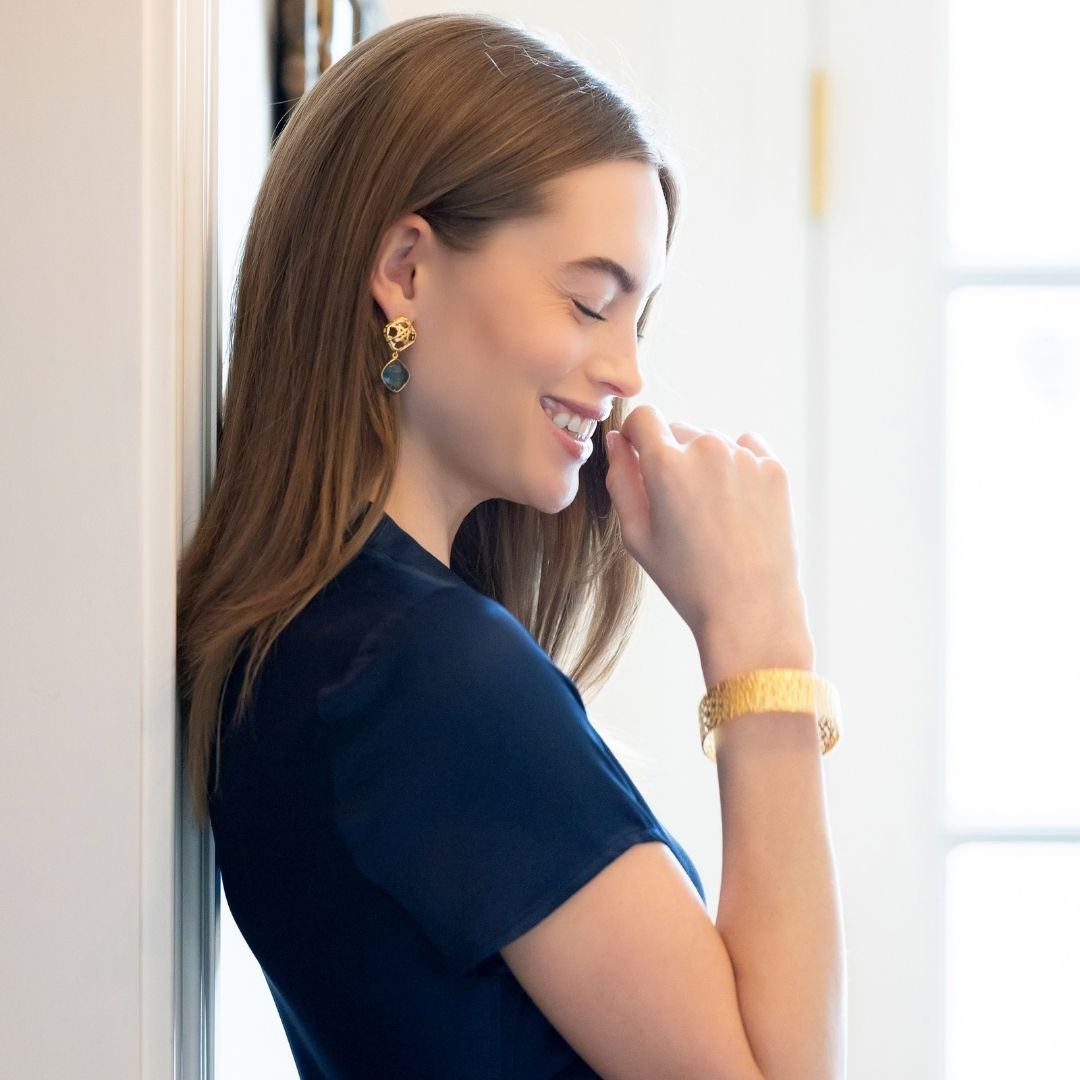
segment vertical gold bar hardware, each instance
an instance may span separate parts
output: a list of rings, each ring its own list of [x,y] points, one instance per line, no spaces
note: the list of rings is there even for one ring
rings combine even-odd
[[[828,84],[826,71],[818,69],[811,72],[810,98],[809,179],[810,210],[811,218],[824,219],[826,209],[828,124]]]

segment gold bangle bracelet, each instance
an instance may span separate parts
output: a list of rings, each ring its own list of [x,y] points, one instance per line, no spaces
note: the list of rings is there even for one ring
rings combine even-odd
[[[728,719],[745,714],[775,712],[811,713],[817,718],[818,730],[823,755],[833,748],[839,740],[840,704],[838,691],[832,683],[811,671],[785,668],[770,668],[757,670],[729,678],[709,688],[699,704],[699,731],[703,751],[710,760],[716,761],[716,738],[719,726]]]

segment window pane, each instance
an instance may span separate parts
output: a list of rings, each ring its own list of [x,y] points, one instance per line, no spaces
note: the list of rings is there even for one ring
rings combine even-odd
[[[946,638],[946,788],[951,820],[987,824],[1080,824],[1080,724],[1075,703],[1080,699],[1080,288],[970,287],[954,290],[947,305]]]
[[[994,260],[1074,261],[1080,258],[1080,128],[1076,106],[1080,99],[1080,4],[1073,0],[951,0],[949,8],[948,80],[949,84],[949,234],[953,257],[962,261]]]
[[[1080,845],[1043,843],[1003,844],[970,843],[953,848],[946,861],[946,938],[947,1080],[1016,1080],[1029,1077],[1041,1080],[1073,1080],[1080,1075],[1080,1045],[1075,1026],[1080,1007]]]

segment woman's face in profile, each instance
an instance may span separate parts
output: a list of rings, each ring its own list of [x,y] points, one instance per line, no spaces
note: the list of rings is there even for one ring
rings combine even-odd
[[[540,398],[548,396],[582,404],[606,418],[615,399],[635,397],[644,387],[639,365],[637,326],[649,295],[660,285],[666,262],[667,208],[655,169],[643,163],[618,160],[576,170],[548,183],[554,207],[550,215],[501,225],[477,253],[460,254],[440,243],[424,219],[410,213],[388,233],[371,287],[388,320],[406,313],[417,328],[416,342],[402,355],[411,379],[401,392],[403,467],[463,517],[474,505],[496,496],[554,513],[570,504],[577,491],[579,469],[592,451],[589,423],[584,446],[576,443],[549,416]],[[625,269],[626,275],[578,262],[606,257]]]

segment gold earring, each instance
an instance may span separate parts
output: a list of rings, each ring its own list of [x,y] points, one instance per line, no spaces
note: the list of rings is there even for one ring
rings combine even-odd
[[[413,344],[416,338],[416,331],[408,316],[399,316],[384,326],[384,337],[392,351],[392,357],[381,370],[381,380],[394,393],[400,392],[408,382],[410,375],[409,371],[399,359],[399,354]]]

